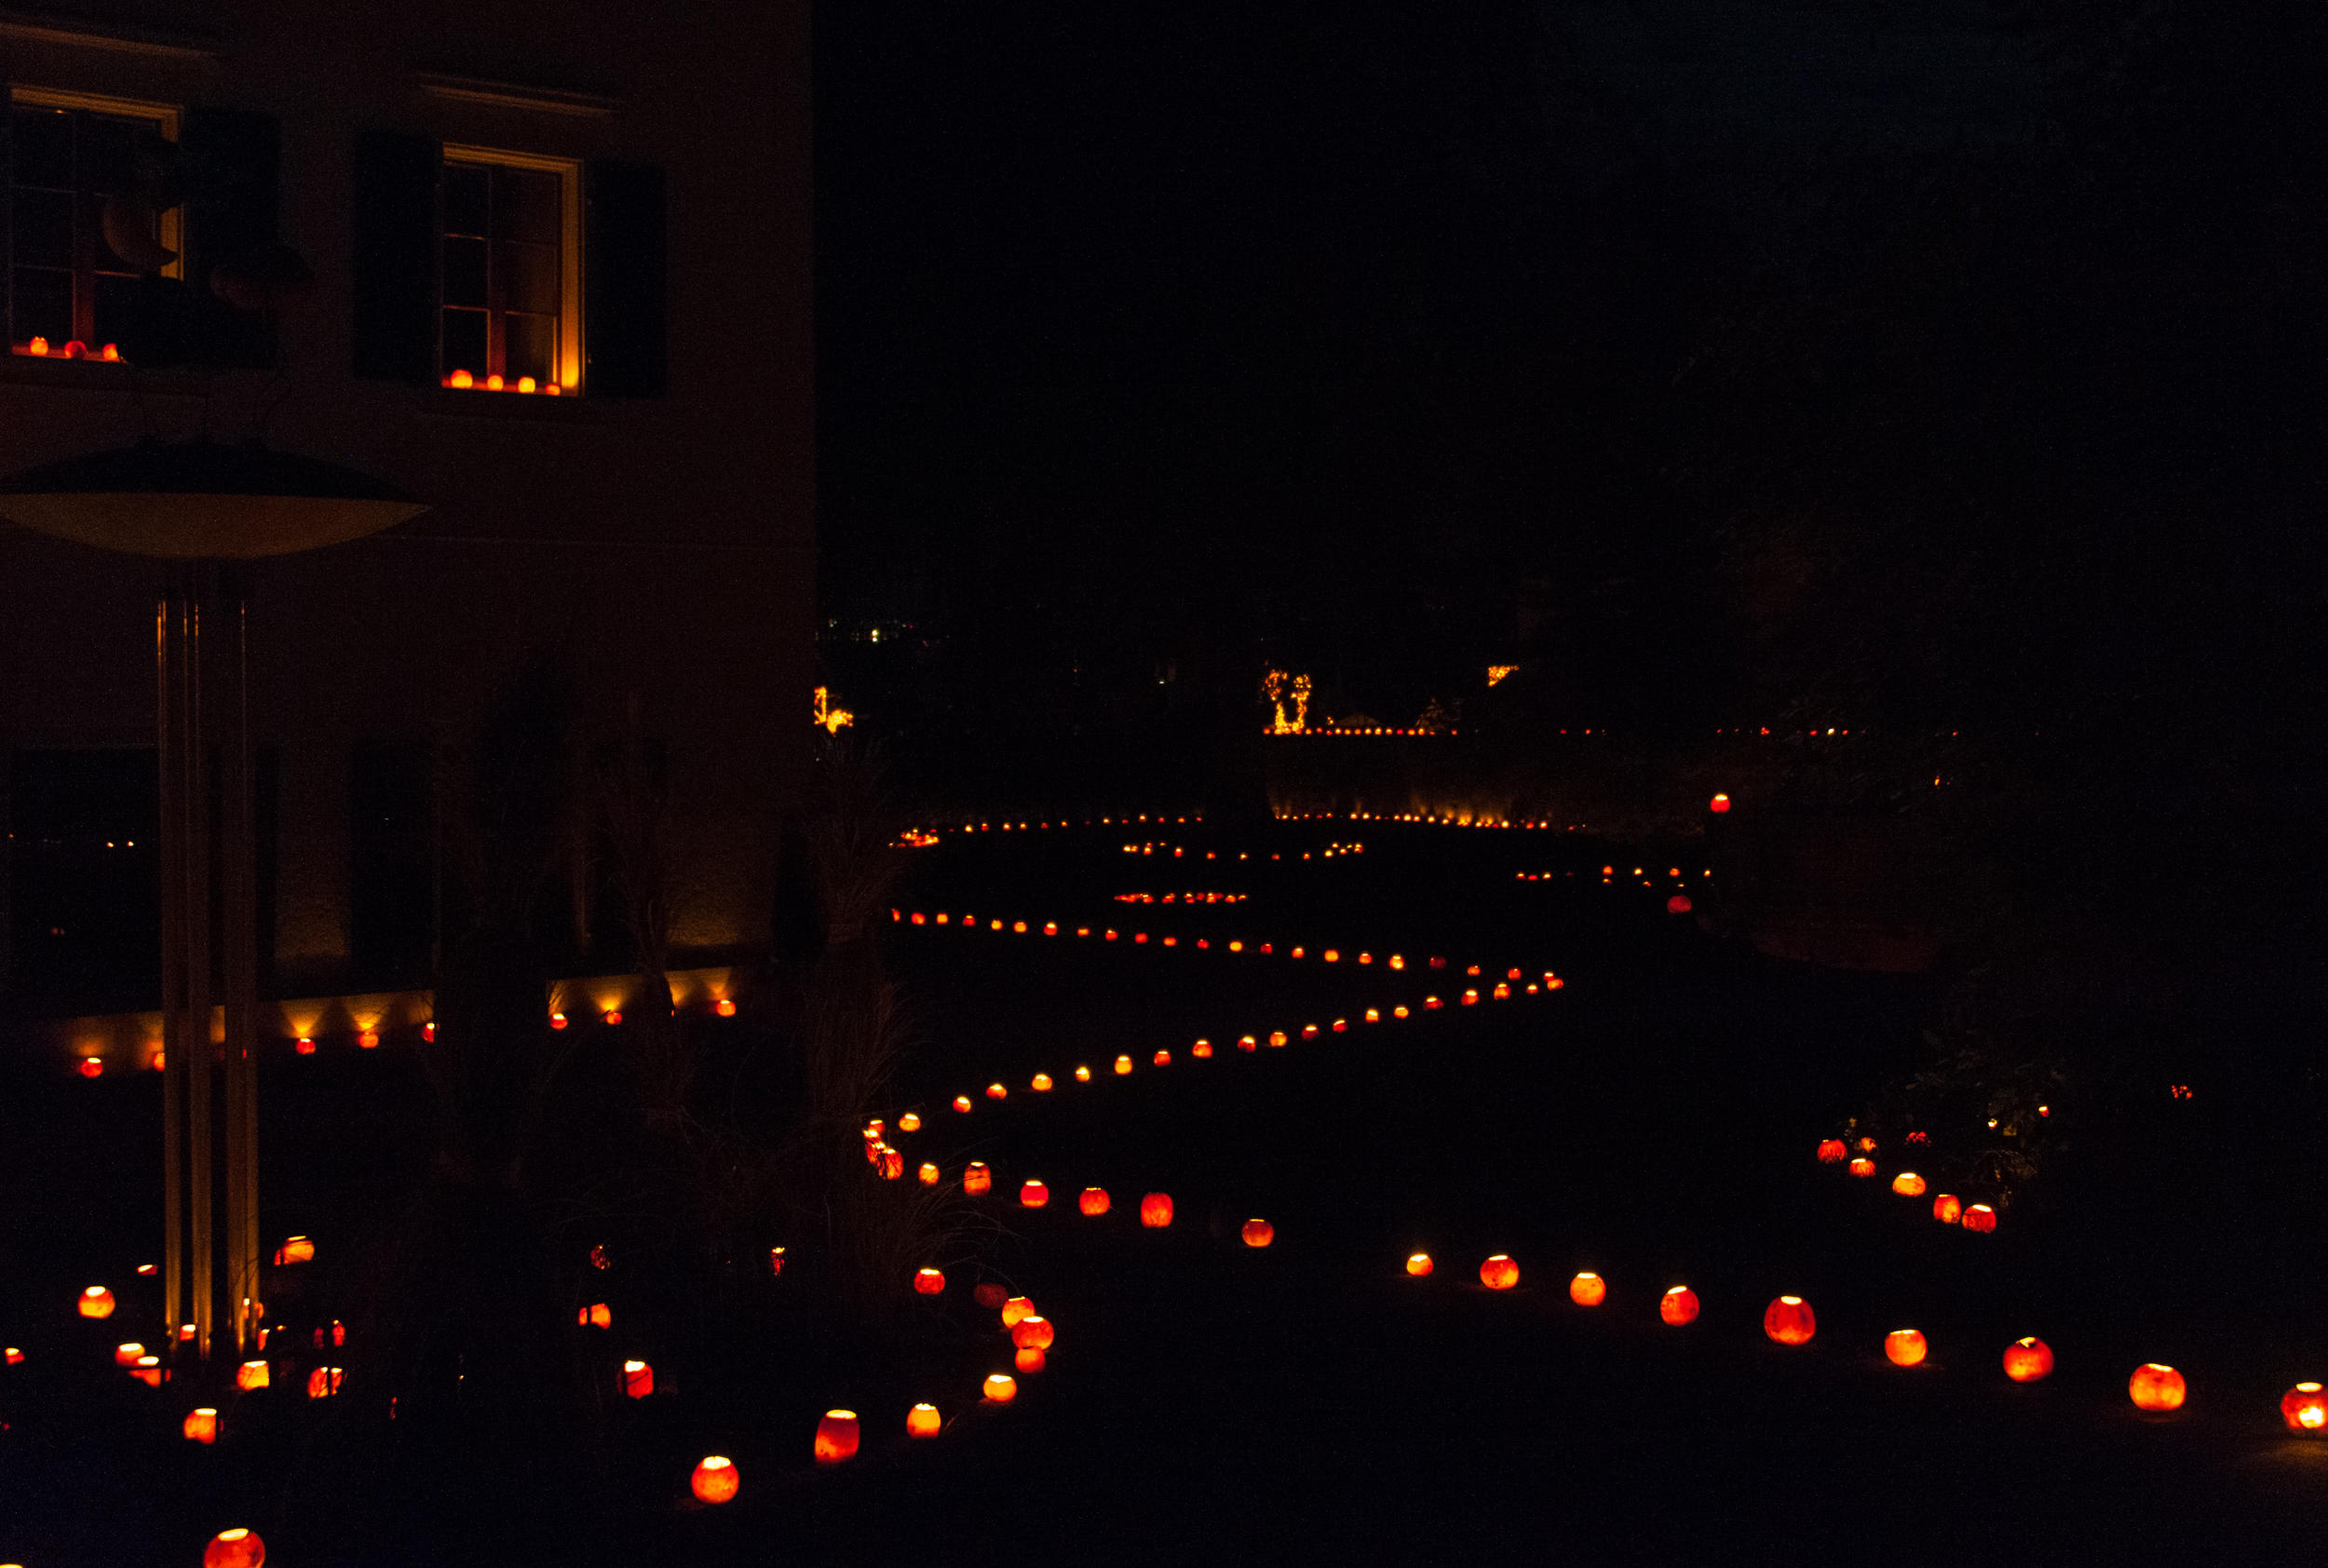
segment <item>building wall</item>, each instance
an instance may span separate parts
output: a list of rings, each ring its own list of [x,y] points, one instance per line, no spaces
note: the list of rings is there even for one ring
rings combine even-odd
[[[269,113],[281,123],[281,237],[313,266],[318,286],[281,315],[281,372],[152,372],[0,358],[0,473],[156,435],[240,439],[264,423],[270,446],[348,463],[431,503],[432,510],[386,534],[250,567],[254,731],[280,757],[276,989],[329,986],[348,959],[348,769],[358,742],[464,735],[500,681],[533,656],[562,658],[577,677],[584,742],[615,737],[635,695],[645,733],[667,746],[677,845],[676,940],[697,952],[747,947],[766,936],[777,817],[806,758],[813,623],[813,486],[806,0],[714,0],[649,10],[596,0],[485,7],[432,0],[234,0],[229,5],[115,7],[110,47],[0,25],[0,75],[16,84]],[[668,187],[668,390],[661,398],[524,398],[360,378],[352,373],[351,216],[355,137],[386,128],[494,148],[659,166]],[[153,612],[158,568],[0,525],[0,746],[151,745],[154,721]],[[424,73],[579,94],[588,114],[466,101],[425,89]]]

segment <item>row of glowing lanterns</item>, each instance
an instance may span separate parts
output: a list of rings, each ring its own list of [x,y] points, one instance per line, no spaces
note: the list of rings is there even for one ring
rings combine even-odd
[[[1955,1194],[1941,1193],[1932,1196],[1932,1214],[1936,1221],[1983,1235],[1996,1232],[1998,1217],[1990,1204],[1979,1203],[1965,1205]],[[1877,1151],[1876,1140],[1864,1136],[1859,1139],[1855,1149],[1837,1137],[1821,1140],[1816,1150],[1817,1160],[1823,1165],[1843,1165],[1855,1178],[1871,1179],[1878,1173],[1873,1156]],[[1914,1198],[1924,1197],[1929,1187],[1925,1176],[1904,1169],[1893,1176],[1889,1188],[1898,1196]],[[1910,1142],[1929,1142],[1925,1134],[1910,1133]],[[2050,1105],[2039,1105],[2039,1116],[2050,1117]]]
[[[562,395],[564,389],[556,379],[539,382],[528,374],[508,381],[497,372],[480,378],[465,368],[452,371],[441,378],[441,385],[447,388],[466,390],[507,391],[522,394]]]
[[[121,362],[122,357],[115,343],[107,343],[96,349],[91,349],[80,340],[70,340],[53,350],[49,339],[36,334],[22,345],[12,345],[12,352],[22,357],[87,359]]]
[[[1127,843],[1121,846],[1123,853],[1129,855],[1152,856],[1159,849],[1170,848],[1171,858],[1181,858],[1186,856],[1186,847],[1164,843],[1151,842],[1141,844]],[[1364,853],[1363,843],[1333,843],[1314,853],[1316,858],[1326,858]],[[1224,852],[1207,850],[1202,857],[1207,860],[1220,860]],[[1252,858],[1252,853],[1240,851],[1234,858],[1242,863]],[[1283,861],[1283,852],[1270,852],[1267,858],[1272,861]],[[1298,858],[1304,861],[1313,858],[1313,852],[1302,852]]]

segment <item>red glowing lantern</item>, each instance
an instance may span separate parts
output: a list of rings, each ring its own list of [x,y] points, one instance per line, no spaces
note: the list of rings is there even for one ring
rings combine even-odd
[[[831,1410],[820,1419],[816,1429],[813,1447],[815,1461],[819,1464],[837,1464],[853,1457],[858,1451],[859,1440],[859,1419],[853,1411]]]
[[[1936,1220],[1944,1224],[1953,1224],[1957,1223],[1961,1217],[1963,1210],[1959,1200],[1955,1195],[1942,1193],[1935,1196],[1932,1208],[1933,1215]]]
[[[344,1375],[343,1368],[318,1366],[310,1371],[306,1390],[309,1399],[318,1399],[335,1396],[340,1390]]]
[[[144,1345],[141,1343],[131,1342],[116,1345],[114,1358],[116,1366],[132,1367],[146,1354]]]
[[[1815,1314],[1809,1304],[1799,1296],[1781,1295],[1771,1302],[1766,1310],[1763,1321],[1766,1335],[1778,1344],[1788,1345],[1799,1345],[1808,1343],[1816,1332]]]
[[[1848,1150],[1843,1141],[1835,1138],[1822,1140],[1818,1145],[1817,1157],[1821,1164],[1844,1163],[1848,1156]]]
[[[964,1171],[963,1187],[966,1194],[976,1196],[987,1193],[992,1188],[992,1174],[990,1169],[982,1162],[971,1162]]]
[[[98,1319],[109,1318],[115,1309],[115,1300],[109,1289],[102,1286],[92,1286],[85,1289],[78,1300],[78,1313],[84,1318]]]
[[[202,1568],[263,1568],[265,1559],[265,1545],[257,1534],[246,1528],[237,1528],[220,1532],[205,1548]]]
[[[734,1000],[727,998],[720,998],[714,1004],[713,1009],[716,1016],[723,1018],[734,1018],[737,1013],[737,1005]]]
[[[973,1102],[966,1095],[956,1097],[952,1102],[953,1108],[958,1113],[968,1114],[973,1108]]]
[[[1904,1368],[1917,1365],[1924,1361],[1928,1353],[1928,1345],[1925,1336],[1918,1331],[1912,1329],[1894,1330],[1886,1336],[1884,1346],[1887,1358],[1894,1364]]]
[[[934,1405],[924,1402],[914,1405],[909,1412],[906,1426],[909,1437],[916,1439],[934,1438],[942,1429],[940,1413]]]
[[[632,1399],[644,1399],[654,1393],[654,1377],[651,1366],[643,1360],[626,1360],[622,1366],[622,1383],[624,1395]]]
[[[1606,1295],[1605,1281],[1595,1273],[1584,1270],[1572,1278],[1569,1288],[1569,1294],[1576,1304],[1590,1307],[1603,1304]]]
[[[1042,1208],[1048,1204],[1049,1193],[1047,1185],[1041,1180],[1030,1178],[1023,1183],[1020,1194],[1020,1201],[1022,1207],[1033,1209]]]
[[[987,1098],[997,1101],[1006,1099],[1008,1091],[1003,1084],[996,1082],[989,1085],[984,1091]]]
[[[1270,1247],[1274,1238],[1274,1227],[1267,1220],[1257,1218],[1246,1221],[1240,1230],[1240,1236],[1246,1246],[1257,1249]]]
[[[1895,1194],[1913,1197],[1923,1196],[1927,1189],[1927,1183],[1924,1178],[1913,1171],[1902,1171],[1896,1175],[1891,1183],[1891,1189]]]
[[[1848,1168],[1850,1174],[1858,1178],[1871,1177],[1876,1172],[1873,1160],[1862,1156],[1851,1159]]]
[[[1730,809],[1731,802],[1726,793],[1715,793],[1709,803],[1709,812],[1718,815],[1726,814]]]
[[[214,1444],[217,1436],[218,1412],[215,1408],[205,1407],[193,1410],[185,1416],[182,1425],[182,1431],[186,1440],[205,1445]]]
[[[1508,1255],[1496,1254],[1486,1259],[1481,1266],[1480,1277],[1482,1283],[1490,1290],[1502,1291],[1515,1287],[1519,1280],[1520,1271],[1516,1262]]]
[[[771,1277],[781,1277],[785,1264],[787,1249],[779,1246],[770,1248]]]
[[[1210,1059],[1213,1054],[1213,1048],[1208,1039],[1198,1039],[1191,1048],[1192,1056],[1201,1059]]]
[[[248,1391],[269,1386],[271,1382],[269,1363],[262,1358],[243,1361],[237,1368],[235,1380],[237,1390]]]
[[[1964,1229],[1979,1233],[1993,1233],[1996,1227],[1996,1215],[1990,1206],[1983,1204],[1974,1204],[1964,1210],[1960,1223]]]
[[[1169,1049],[1159,1049],[1154,1053],[1152,1060],[1153,1065],[1159,1067],[1165,1067],[1170,1065],[1171,1061],[1171,1055]]]
[[[2170,1367],[2156,1363],[2146,1363],[2136,1369],[2130,1378],[2129,1386],[2130,1397],[2139,1409],[2149,1412],[2170,1412],[2180,1408],[2186,1399],[2186,1385],[2182,1373]]]
[[[924,1267],[917,1270],[914,1279],[914,1288],[916,1292],[926,1295],[935,1295],[942,1292],[945,1286],[945,1277],[941,1271],[934,1267]]]
[[[1029,1313],[1011,1325],[1010,1335],[1013,1345],[1020,1349],[1048,1350],[1054,1343],[1055,1332],[1053,1325],[1046,1318],[1036,1314]]]
[[[884,1180],[896,1180],[902,1177],[904,1167],[902,1152],[884,1144],[881,1152],[880,1164],[880,1174]]]
[[[1030,1081],[1030,1088],[1035,1092],[1049,1092],[1053,1087],[1053,1081],[1049,1075],[1043,1073],[1036,1073]]]
[[[2308,1435],[2316,1435],[2328,1428],[2328,1392],[2320,1382],[2304,1382],[2296,1385],[2284,1395],[2280,1407],[2284,1421],[2291,1430]]]
[[[1022,1373],[1034,1374],[1043,1372],[1047,1364],[1047,1354],[1044,1349],[1034,1347],[1015,1349],[1013,1358],[1016,1370]]]
[[[1110,1196],[1103,1187],[1090,1186],[1084,1189],[1078,1196],[1078,1209],[1083,1215],[1095,1217],[1108,1213],[1110,1207]]]
[[[1007,1374],[995,1373],[988,1376],[984,1381],[982,1387],[983,1398],[986,1402],[996,1404],[1008,1404],[1015,1399],[1017,1391],[1015,1379]]]
[[[1009,1296],[1007,1288],[994,1281],[984,1281],[976,1286],[973,1291],[973,1299],[980,1307],[988,1310],[1001,1309]]]
[[[918,1179],[921,1184],[933,1186],[938,1184],[941,1179],[941,1168],[935,1162],[924,1162],[917,1169]]]
[[[1691,912],[1693,906],[1692,901],[1686,894],[1677,892],[1670,897],[1666,903],[1667,912],[1675,915],[1684,915]]]
[[[577,1308],[577,1326],[593,1327],[605,1330],[611,1327],[611,1309],[608,1304],[599,1303]]]
[[[1169,1195],[1162,1193],[1149,1193],[1143,1197],[1140,1210],[1141,1223],[1145,1228],[1166,1228],[1171,1223],[1173,1212],[1172,1201]]]
[[[103,1071],[103,1064],[101,1059],[93,1056],[82,1058],[78,1065],[78,1070],[84,1077],[94,1078],[101,1076]]]
[[[2003,1357],[2003,1366],[2006,1375],[2015,1383],[2032,1383],[2049,1377],[2054,1369],[2054,1355],[2045,1343],[2034,1337],[2024,1337],[2007,1348]]]
[[[700,1460],[691,1476],[691,1491],[698,1500],[708,1505],[720,1505],[731,1501],[737,1494],[739,1483],[738,1474],[732,1461],[725,1456],[711,1455]]]
[[[1695,1291],[1684,1285],[1675,1285],[1667,1291],[1659,1302],[1659,1315],[1663,1321],[1672,1326],[1683,1326],[1694,1321],[1700,1312],[1700,1302]]]

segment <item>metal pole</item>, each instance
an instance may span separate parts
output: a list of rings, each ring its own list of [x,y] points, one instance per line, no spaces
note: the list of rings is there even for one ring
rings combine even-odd
[[[215,1270],[216,1249],[211,1072],[216,1056],[212,1040],[210,782],[204,719],[204,610],[215,575],[205,564],[192,568],[184,617],[182,746],[183,764],[180,821],[183,837],[186,1029],[190,1048],[186,1103],[192,1302],[191,1317],[198,1356],[209,1358],[215,1324]]]
[[[194,1069],[194,1045],[185,1035],[184,910],[183,835],[180,817],[183,743],[178,713],[179,667],[183,655],[178,624],[183,605],[183,568],[173,565],[165,568],[163,589],[156,615],[159,831],[158,846],[164,1029],[164,1109],[165,1245],[164,1285],[165,1321],[171,1343],[176,1344],[177,1325],[187,1320],[185,1117],[188,1080]]]
[[[225,635],[228,675],[224,708],[222,938],[225,1037],[225,1155],[228,1301],[237,1355],[245,1353],[255,1327],[261,1247],[257,1210],[256,1068],[256,906],[252,764],[248,683],[247,602],[239,582],[227,581],[220,597],[218,628]]]

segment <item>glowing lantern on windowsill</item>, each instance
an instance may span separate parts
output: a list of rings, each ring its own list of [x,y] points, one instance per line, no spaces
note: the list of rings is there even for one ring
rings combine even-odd
[[[918,1270],[914,1278],[914,1288],[916,1292],[926,1295],[934,1295],[943,1291],[946,1280],[941,1271],[933,1267],[925,1267]]]
[[[858,1451],[859,1440],[859,1423],[856,1413],[846,1410],[832,1410],[820,1419],[815,1433],[813,1451],[818,1464],[840,1463],[851,1458]]]
[[[85,1289],[78,1300],[78,1313],[84,1318],[98,1319],[109,1318],[115,1309],[115,1300],[109,1289],[102,1286],[92,1286]]]
[[[691,1492],[700,1502],[715,1506],[729,1502],[737,1495],[739,1482],[738,1474],[732,1461],[725,1456],[711,1455],[700,1460],[691,1475]]]
[[[1842,1140],[1832,1138],[1821,1141],[1818,1146],[1817,1156],[1821,1164],[1844,1163],[1848,1156],[1848,1150]]]
[[[235,1528],[219,1533],[205,1548],[202,1568],[262,1568],[265,1559],[265,1549],[263,1540],[256,1533],[245,1528]]]
[[[1815,1314],[1807,1303],[1798,1296],[1783,1295],[1773,1300],[1766,1310],[1763,1322],[1766,1334],[1776,1343],[1787,1345],[1799,1345],[1808,1343],[1814,1336],[1816,1330]]]
[[[1048,1319],[1036,1314],[1031,1313],[1011,1325],[1010,1335],[1013,1345],[1021,1349],[1031,1348],[1046,1351],[1053,1345],[1055,1334],[1054,1327]]]
[[[1927,1189],[1927,1182],[1918,1174],[1912,1171],[1902,1171],[1896,1175],[1891,1183],[1891,1190],[1897,1195],[1914,1197],[1923,1196]]]
[[[1038,1179],[1031,1178],[1022,1183],[1019,1200],[1023,1208],[1037,1209],[1047,1206],[1049,1196],[1048,1185]]]
[[[984,1381],[982,1389],[984,1400],[995,1404],[1006,1404],[1014,1400],[1017,1391],[1015,1379],[1007,1374],[995,1373],[988,1376]]]
[[[1695,1291],[1686,1286],[1677,1285],[1666,1291],[1659,1304],[1659,1315],[1663,1321],[1672,1326],[1684,1326],[1695,1320],[1700,1312],[1700,1302]]]
[[[940,1413],[934,1405],[924,1402],[914,1405],[909,1412],[906,1424],[907,1436],[916,1439],[935,1438],[942,1428]]]
[[[1252,1218],[1244,1223],[1240,1230],[1240,1236],[1246,1247],[1257,1249],[1269,1247],[1274,1239],[1274,1227],[1267,1220],[1259,1218]]]
[[[2186,1385],[2182,1373],[2170,1367],[2156,1363],[2145,1363],[2130,1376],[2129,1391],[2132,1401],[2145,1412],[2169,1412],[2181,1408],[2186,1397]]]
[[[1936,1196],[1933,1204],[1933,1217],[1942,1224],[1955,1224],[1961,1219],[1963,1206],[1955,1195],[1943,1193]]]
[[[1925,1337],[1918,1330],[1902,1329],[1888,1333],[1884,1343],[1885,1355],[1893,1364],[1902,1367],[1912,1367],[1923,1363],[1928,1353],[1928,1345]]]
[[[1569,1285],[1569,1293],[1575,1304],[1590,1307],[1602,1304],[1606,1298],[1606,1288],[1604,1280],[1595,1273],[1587,1271],[1577,1274]]]
[[[971,1162],[965,1169],[963,1181],[964,1191],[970,1196],[981,1195],[990,1191],[992,1186],[992,1174],[990,1169],[982,1162]]]
[[[1149,1193],[1143,1197],[1140,1210],[1141,1223],[1145,1228],[1166,1228],[1171,1223],[1173,1212],[1172,1201],[1169,1195],[1161,1193]]]
[[[2328,1390],[2319,1382],[2304,1382],[2296,1385],[2284,1395],[2280,1407],[2284,1421],[2290,1429],[2307,1435],[2319,1435],[2328,1428]]]
[[[236,1375],[236,1386],[241,1391],[250,1391],[269,1386],[271,1382],[269,1363],[263,1359],[243,1361],[237,1368]]]
[[[2034,1337],[2024,1337],[2007,1348],[2003,1357],[2003,1366],[2006,1375],[2015,1383],[2031,1383],[2049,1377],[2054,1369],[2054,1355],[2045,1343]]]
[[[632,1399],[643,1399],[652,1395],[654,1388],[654,1377],[651,1366],[643,1360],[626,1360],[622,1366],[622,1383],[624,1395]]]
[[[1087,1216],[1097,1216],[1105,1214],[1110,1209],[1110,1196],[1104,1189],[1097,1186],[1090,1186],[1083,1190],[1078,1196],[1078,1208],[1081,1213]]]
[[[190,1412],[184,1418],[181,1427],[185,1440],[206,1445],[214,1444],[217,1434],[218,1411],[214,1408],[203,1407]]]
[[[1996,1227],[1996,1216],[1989,1205],[1974,1204],[1964,1210],[1960,1223],[1966,1230],[1983,1234],[1993,1233]]]
[[[1515,1287],[1519,1280],[1520,1271],[1516,1262],[1508,1255],[1496,1254],[1486,1259],[1481,1266],[1480,1277],[1482,1283],[1490,1290],[1502,1291]]]

